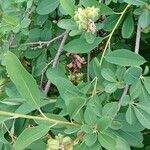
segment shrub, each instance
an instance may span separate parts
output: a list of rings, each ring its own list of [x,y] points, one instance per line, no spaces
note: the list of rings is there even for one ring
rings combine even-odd
[[[100,150],[104,149],[109,150],[134,150],[143,148],[147,150],[150,149],[150,77],[149,69],[150,65],[150,54],[149,50],[150,34],[150,4],[149,0],[47,0],[0,0],[1,19],[0,28],[0,63],[1,61],[0,70],[0,123],[1,127],[0,134],[0,150],[20,150],[24,149],[29,150]]]

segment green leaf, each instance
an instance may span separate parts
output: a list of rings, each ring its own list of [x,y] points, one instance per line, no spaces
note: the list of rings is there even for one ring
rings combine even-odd
[[[57,87],[61,97],[64,99],[68,112],[72,117],[75,117],[79,112],[84,105],[85,105],[86,99],[85,97],[76,86],[72,84],[72,82],[67,79],[63,71],[60,71],[59,68],[55,68],[51,69],[48,69],[46,74],[49,80]]]
[[[97,77],[98,77],[98,81],[99,83],[103,82],[103,78],[101,74],[101,69],[99,64],[99,60],[95,57],[90,63],[90,68],[89,66],[90,70],[89,68],[90,74],[90,75],[92,78]],[[101,85],[102,87],[102,84]]]
[[[97,141],[94,143],[95,144],[88,148],[91,150],[102,150],[102,148],[99,142]],[[86,150],[87,150],[87,149],[86,148]]]
[[[118,84],[116,83],[108,83],[105,87],[105,91],[108,93],[113,93],[117,90],[118,86]]]
[[[76,97],[78,96],[74,97],[70,99],[66,100],[67,101],[66,104],[68,112],[72,117],[74,117],[78,114],[81,109],[85,104],[86,103],[86,99],[82,97]]]
[[[71,16],[73,16],[75,12],[75,9],[74,0],[60,0],[60,3],[63,8],[65,11],[67,13]]]
[[[127,132],[120,130],[118,132],[121,137],[127,141],[129,145],[134,147],[141,148],[144,146],[142,142],[143,141],[143,137],[141,132],[134,132],[136,133],[132,132]]]
[[[100,3],[95,0],[81,0],[81,4],[85,7],[90,7],[95,6],[95,7],[100,9],[100,14],[103,15],[109,15],[114,14],[114,11],[110,8],[104,4],[102,3]]]
[[[76,30],[77,29],[77,25],[76,24],[73,20],[69,19],[63,19],[59,21],[57,25],[61,28],[63,29],[72,30]]]
[[[149,94],[150,94],[150,77],[145,77],[143,82],[145,87]]]
[[[44,28],[44,30],[42,30],[41,35],[41,41],[49,41],[51,38],[51,30],[47,28]]]
[[[4,14],[2,18],[2,20],[6,22],[8,24],[15,27],[16,25],[17,27],[17,23],[15,19],[14,21],[14,18],[12,16],[8,15],[7,15]]]
[[[135,107],[134,108],[134,109],[136,116],[141,124],[145,127],[145,128],[150,129],[150,115],[145,111],[139,108]]]
[[[102,28],[106,31],[112,31],[112,30],[116,24],[118,20],[119,16],[117,15],[111,15],[107,17],[104,22],[104,27]]]
[[[122,125],[121,122],[117,121],[114,121],[114,119],[110,126],[110,128],[114,130],[118,130],[121,129]]]
[[[129,4],[138,6],[143,5],[145,5],[147,3],[142,0],[124,0],[125,2]]]
[[[49,130],[51,128],[48,126],[35,126],[37,127],[27,128],[21,133],[17,139],[16,144],[15,146],[16,150],[22,150],[24,149],[32,143],[37,140],[44,136]]]
[[[101,117],[101,111],[102,107],[101,103],[101,99],[102,99],[106,96],[101,95],[101,97],[96,95],[96,96],[90,98],[89,102],[87,104],[87,108],[91,109],[92,112],[93,110],[93,112],[96,116]]]
[[[132,101],[129,95],[126,95],[122,97],[122,106],[126,106],[130,104],[131,101],[132,103]]]
[[[103,132],[109,128],[112,122],[112,118],[107,116],[105,117],[103,117],[98,120],[97,124],[97,128],[99,132]]]
[[[87,43],[92,44],[94,41],[96,37],[96,34],[94,34],[90,32],[86,32],[85,34],[85,38],[87,42]]]
[[[87,107],[84,113],[84,119],[87,124],[92,125],[95,123],[96,123],[97,119],[98,119],[96,115],[93,110],[88,107]]]
[[[82,31],[77,29],[75,30],[73,30],[69,32],[69,34],[70,36],[74,36],[82,34]]]
[[[31,107],[28,103],[24,103],[18,107],[15,112],[15,113],[22,114],[27,114],[35,110],[35,108]],[[49,101],[41,100],[40,101],[39,107],[42,107],[49,104],[50,102]],[[50,101],[54,103],[54,101],[52,100]]]
[[[126,119],[125,113],[120,113],[116,116],[115,120],[120,122],[122,125],[121,130],[127,132],[134,132],[132,133],[137,132],[139,132],[145,129],[137,119],[136,117],[136,123],[135,121],[132,125],[127,122]]]
[[[27,0],[15,0],[15,3],[20,3],[25,1]]]
[[[105,57],[106,61],[110,62],[110,63],[122,66],[138,66],[144,64],[146,61],[143,57],[129,50],[125,49],[120,49],[116,50],[107,54]]]
[[[134,84],[139,81],[140,77],[142,74],[142,68],[138,67],[131,67],[125,72],[124,77],[124,79],[127,84]]]
[[[110,102],[112,103],[108,103],[103,107],[102,114],[102,115],[107,116],[111,116],[112,117],[116,114],[118,107],[118,103],[116,102]]]
[[[131,99],[134,99],[138,97],[141,93],[141,87],[142,85],[140,80],[136,82],[131,85],[129,90],[130,92]]]
[[[37,25],[38,25],[42,26],[47,19],[48,19],[48,15],[38,15],[34,20],[34,24]]]
[[[136,103],[137,108],[139,108],[148,113],[149,114],[150,114],[150,110],[149,103],[144,103],[146,104],[142,103]]]
[[[26,16],[21,22],[21,27],[23,28],[27,28],[30,24],[31,20]]]
[[[43,0],[39,2],[36,10],[39,15],[44,15],[48,14],[52,12],[57,8],[59,4],[59,0]]]
[[[84,131],[86,133],[92,133],[93,131],[91,127],[91,124],[90,126],[86,124],[83,124],[81,127],[81,131]]]
[[[149,10],[145,10],[140,16],[139,18],[139,22],[140,26],[144,29],[150,25],[150,11]]]
[[[130,146],[127,141],[126,141],[122,138],[118,136],[117,136],[116,149],[117,150],[130,150]]]
[[[87,43],[85,39],[84,38],[76,39],[73,40],[68,43],[64,46],[64,50],[70,53],[88,53],[95,48],[102,42],[102,38],[97,38],[99,37],[95,38],[94,42],[91,44]]]
[[[41,32],[42,30],[38,28],[32,28],[29,32],[29,37],[30,41],[39,41],[41,38]]]
[[[149,104],[150,95],[146,89],[142,84],[141,82],[140,89],[139,88],[140,91],[139,100],[144,103],[147,104]]]
[[[100,3],[100,14],[103,15],[111,15],[115,13],[113,10],[114,9],[112,9],[106,5],[102,3]]]
[[[33,150],[37,150],[37,149],[41,150],[45,150],[47,147],[47,143],[44,142],[43,139],[38,139],[40,140],[37,140],[28,146],[27,149]]]
[[[61,128],[65,126],[60,124],[55,124],[55,123],[51,121],[39,120],[34,119],[35,122],[40,126],[46,126],[50,128],[50,127],[57,128]],[[64,117],[57,114],[58,115],[50,113],[45,113],[45,115],[46,117],[51,119],[54,120],[58,120],[64,122],[68,121],[64,118]],[[38,116],[41,117],[41,115]]]
[[[105,149],[110,150],[116,150],[115,145],[116,147],[116,136],[110,132],[106,132],[102,133],[99,133],[98,135],[98,139],[100,143]]]
[[[64,99],[65,99],[67,93],[71,95],[70,98],[73,94],[77,96],[78,94],[78,96],[81,95],[81,94],[78,88],[72,84],[72,82],[67,79],[63,77],[57,76],[57,73],[54,77],[53,74],[53,73],[57,72],[55,71],[53,72],[50,68],[47,72],[47,76],[50,81],[57,87],[61,97]]]
[[[132,14],[129,14],[126,18],[123,24],[122,29],[122,34],[123,38],[126,38],[127,39],[131,37],[134,31],[134,22]]]
[[[8,141],[6,140],[4,136],[5,134],[3,130],[0,130],[0,139],[1,143],[8,143]]]
[[[69,134],[73,134],[79,131],[81,129],[75,128],[77,127],[72,127],[68,126],[67,129],[64,130],[64,133]]]
[[[129,105],[129,106],[126,113],[126,119],[129,124],[133,124],[135,122],[136,118],[133,108]]]
[[[21,96],[26,99],[27,103],[31,105],[32,107],[37,108],[39,107],[40,99],[40,93],[37,85],[36,82],[32,76],[32,75],[29,74],[22,65],[16,55],[10,52],[8,52],[5,57],[6,67],[6,69],[9,75],[11,80],[12,80]]]
[[[139,98],[139,96],[141,93],[141,87],[144,85],[142,85],[140,80],[131,85],[129,91],[130,89],[130,93],[131,99],[136,99],[138,96]],[[142,93],[142,95],[143,95],[143,94]]]
[[[86,145],[91,146],[97,141],[97,134],[95,133],[91,133],[93,134],[87,134],[84,136],[84,140]]]
[[[104,68],[101,70],[101,74],[105,80],[106,79],[108,81],[113,82],[117,82],[116,79],[115,73],[110,69],[108,68]]]

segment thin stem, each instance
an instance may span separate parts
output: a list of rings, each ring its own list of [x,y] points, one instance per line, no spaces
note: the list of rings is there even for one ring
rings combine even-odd
[[[6,124],[4,122],[3,124],[9,135],[11,137],[12,143],[15,143],[16,139],[15,141],[16,137],[11,133],[11,130],[10,132]]]
[[[62,51],[64,47],[64,45],[68,36],[68,31],[66,31],[64,35],[59,48],[54,59],[52,66],[52,68],[55,68],[57,64]],[[51,81],[49,79],[45,87],[44,94],[47,96],[49,90],[51,85]]]
[[[89,52],[87,60],[87,81],[90,82],[90,64],[91,54]]]
[[[105,54],[110,42],[113,35],[121,20],[127,10],[130,6],[131,5],[127,5],[126,7],[121,14],[117,22],[109,36],[108,40],[107,41],[103,52],[101,58],[100,63],[100,65],[101,67]]]
[[[78,128],[81,126],[78,124],[72,123],[65,121],[64,121],[53,119],[46,117],[46,118],[38,116],[25,115],[21,114],[13,113],[12,112],[0,111],[0,115],[2,116],[6,116],[16,118],[23,118],[37,120],[45,121],[56,124],[66,125],[73,126]]]
[[[41,109],[40,108],[38,109],[41,115],[45,118],[47,118],[47,116],[43,113]]]
[[[95,95],[96,95],[97,92],[96,91],[98,78],[96,76],[95,81],[94,88],[92,94],[91,98],[92,97]]]

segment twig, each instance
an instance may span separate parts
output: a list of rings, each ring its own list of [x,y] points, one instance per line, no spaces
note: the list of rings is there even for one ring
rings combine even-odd
[[[137,53],[138,55],[139,51],[140,44],[141,32],[141,28],[138,20],[137,31],[136,38],[135,49],[135,53]]]
[[[138,54],[139,52],[140,45],[141,33],[141,28],[139,24],[139,20],[138,23],[137,28],[136,39],[135,44],[135,48],[134,52]],[[130,86],[126,85],[123,92],[118,104],[118,108],[116,113],[115,114],[113,118],[115,118],[120,109],[122,104],[123,98],[127,93],[129,89],[129,87]]]
[[[48,46],[55,41],[63,37],[65,33],[66,32],[63,33],[60,35],[54,38],[49,41],[43,41],[33,42],[21,44],[22,45],[38,45],[42,46],[47,45]],[[12,45],[11,48],[13,48],[17,47],[17,45]]]
[[[87,60],[87,81],[90,82],[90,64],[91,54],[89,52]]]
[[[64,45],[68,36],[68,31],[66,31],[64,35],[59,48],[54,59],[53,63],[52,68],[55,68],[57,64],[62,51],[64,47]],[[47,97],[47,94],[51,85],[51,81],[49,79],[46,85],[44,91],[44,93]]]

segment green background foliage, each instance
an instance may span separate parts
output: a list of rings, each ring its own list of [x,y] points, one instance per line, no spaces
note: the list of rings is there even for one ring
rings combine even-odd
[[[51,0],[0,0],[0,104],[0,150],[58,150],[60,149],[73,150],[150,150],[150,145],[150,53],[149,49],[150,45],[150,0]],[[80,12],[90,8],[99,10],[95,16],[90,18],[90,14]],[[80,14],[76,20],[75,14]],[[86,29],[79,25],[81,24],[85,25]]]

